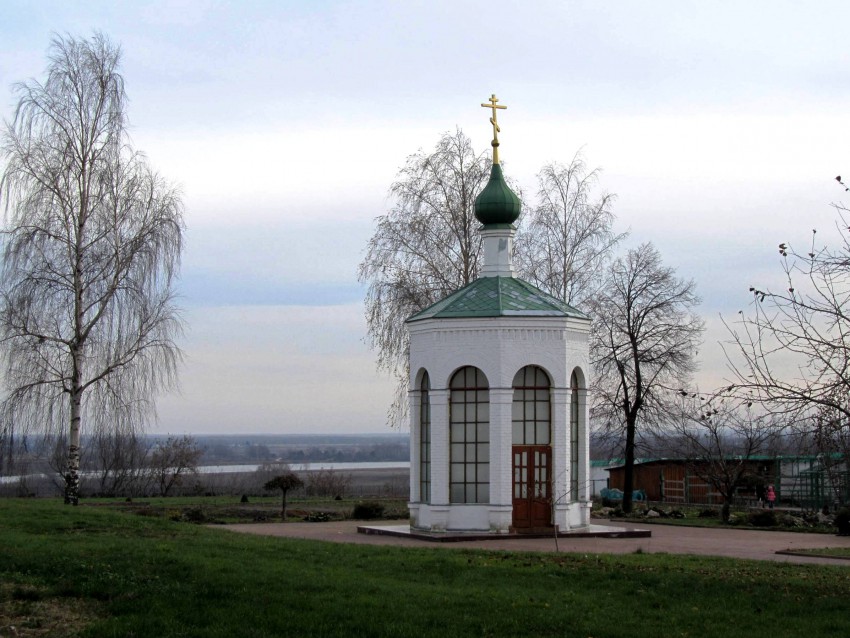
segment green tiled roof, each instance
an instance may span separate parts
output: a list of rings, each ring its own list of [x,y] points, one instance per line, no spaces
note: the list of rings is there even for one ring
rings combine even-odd
[[[509,277],[482,277],[411,317],[406,321],[411,322],[434,318],[456,318],[518,316],[542,316],[588,318],[585,314],[528,283],[520,279]]]

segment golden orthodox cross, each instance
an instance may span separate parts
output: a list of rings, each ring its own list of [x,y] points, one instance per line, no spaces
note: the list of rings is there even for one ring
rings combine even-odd
[[[500,131],[497,121],[497,109],[506,109],[507,106],[497,104],[498,100],[494,93],[489,100],[489,104],[483,102],[480,106],[492,109],[492,115],[490,121],[493,127],[493,134],[494,136],[491,145],[493,148],[493,164],[499,164],[498,147],[499,146],[498,135]]]

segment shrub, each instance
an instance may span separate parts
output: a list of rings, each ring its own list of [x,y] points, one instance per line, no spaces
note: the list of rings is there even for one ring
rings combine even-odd
[[[850,509],[846,508],[843,508],[836,513],[834,521],[837,529],[837,534],[840,536],[850,536]]]
[[[383,518],[384,512],[384,505],[378,502],[372,501],[364,501],[366,502],[357,503],[353,509],[352,518],[363,520],[370,520]]]
[[[311,512],[302,519],[306,522],[328,522],[333,520],[333,517],[330,513],[321,511],[317,511],[315,512]]]
[[[807,525],[804,519],[800,517],[789,514],[784,514],[779,518],[780,522],[783,527],[794,528],[806,527]]]
[[[182,520],[194,523],[202,523],[207,522],[207,517],[204,511],[201,507],[188,507],[182,513]]]
[[[777,523],[776,513],[772,510],[758,510],[749,513],[749,523],[754,526],[759,527],[775,527]]]
[[[406,502],[396,502],[387,504],[384,511],[383,518],[388,519],[405,519],[409,518],[409,511]]]

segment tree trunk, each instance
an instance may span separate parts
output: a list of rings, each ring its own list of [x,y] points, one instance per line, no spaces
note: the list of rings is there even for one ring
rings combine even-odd
[[[730,513],[731,503],[729,499],[725,499],[722,506],[721,513],[722,520],[724,523],[728,523],[730,519]]]
[[[287,504],[286,501],[287,491],[283,489],[282,494],[282,505],[281,514],[282,522],[286,522],[286,508]]]
[[[625,513],[631,513],[632,509],[632,501],[634,486],[634,464],[635,458],[634,454],[635,440],[635,419],[628,415],[627,422],[624,473],[624,482],[622,508]]]
[[[80,445],[81,438],[80,434],[81,428],[81,407],[82,391],[78,387],[71,393],[71,409],[69,439],[68,461],[65,479],[65,492],[64,503],[76,506],[79,502],[79,485],[80,479],[79,475],[81,450]]]

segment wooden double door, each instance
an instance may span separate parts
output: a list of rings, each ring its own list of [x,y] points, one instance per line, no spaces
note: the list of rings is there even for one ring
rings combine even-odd
[[[514,445],[512,449],[513,463],[513,528],[519,532],[528,532],[552,527],[552,491],[551,468],[552,453],[550,445]]]

